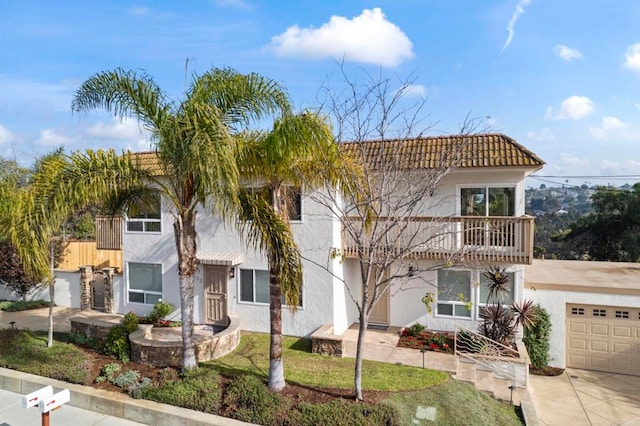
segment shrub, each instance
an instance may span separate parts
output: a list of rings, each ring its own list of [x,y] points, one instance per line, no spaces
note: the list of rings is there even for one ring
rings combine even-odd
[[[85,354],[78,348],[70,344],[55,342],[51,348],[47,347],[47,338],[38,336],[30,331],[19,329],[0,329],[0,367],[4,367],[18,370],[33,374],[70,382],[84,384],[91,381],[89,364]]]
[[[549,314],[543,307],[536,305],[535,309],[537,316],[537,322],[525,330],[523,341],[528,351],[531,363],[535,368],[542,369],[547,367],[548,363],[549,342],[550,332],[552,327]]]
[[[0,310],[8,312],[14,312],[26,310],[37,309],[49,307],[49,302],[42,300],[24,301],[4,301],[0,302]]]
[[[151,385],[141,389],[137,397],[145,399],[213,414],[217,413],[220,399],[219,388],[219,375],[214,369],[196,368],[188,372],[183,378],[174,380],[171,379],[172,374],[166,374],[157,385]],[[168,368],[162,371],[169,371]]]
[[[105,365],[104,365],[101,371],[102,376],[103,376],[110,381],[112,381],[115,376],[115,374],[121,371],[121,367],[119,364],[115,363],[110,363]]]
[[[166,302],[160,301],[155,304],[153,309],[151,313],[147,317],[150,323],[155,324],[161,319],[168,315],[168,314],[172,312],[173,308],[173,304]]]
[[[102,350],[105,354],[118,356],[116,357],[125,363],[130,360],[130,349],[129,334],[138,329],[138,318],[134,313],[130,312],[125,315],[121,323],[111,329],[102,346]]]
[[[318,404],[300,403],[294,412],[289,413],[288,419],[288,424],[308,426],[323,425],[347,426],[354,425],[369,425],[373,426],[382,425],[387,425],[392,426],[401,424],[401,413],[395,408],[386,404],[381,404],[373,405],[365,403],[361,403],[355,404],[342,401],[333,401],[328,403]]]
[[[109,380],[115,385],[122,388],[128,388],[138,382],[140,378],[140,372],[136,370],[128,370],[118,375],[112,379]]]
[[[143,390],[150,386],[152,382],[150,378],[146,377],[141,380],[142,381],[137,381],[128,387],[128,392],[132,397],[137,399],[141,398]]]
[[[411,336],[418,336],[425,328],[425,326],[417,322],[412,325],[411,326],[404,329],[405,330],[403,334]]]
[[[278,418],[282,417],[281,410],[283,409],[282,398],[270,392],[265,384],[260,378],[250,375],[244,375],[238,377],[228,386],[224,401],[225,405],[229,407],[233,410],[230,416],[244,422],[266,425],[278,424]]]

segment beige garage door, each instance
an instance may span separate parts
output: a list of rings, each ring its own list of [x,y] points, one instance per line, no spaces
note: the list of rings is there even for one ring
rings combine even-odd
[[[640,308],[567,304],[567,366],[573,368],[628,374],[640,375]]]

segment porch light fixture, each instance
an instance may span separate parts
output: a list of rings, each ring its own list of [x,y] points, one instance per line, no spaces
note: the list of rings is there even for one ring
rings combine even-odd
[[[231,278],[231,279],[235,277],[235,268],[233,267],[232,266],[229,270],[229,278]]]
[[[408,277],[414,277],[415,275],[415,270],[413,266],[409,266],[408,269]]]

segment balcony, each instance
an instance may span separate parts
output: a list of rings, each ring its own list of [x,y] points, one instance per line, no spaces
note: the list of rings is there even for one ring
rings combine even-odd
[[[372,231],[379,237],[385,233],[384,241],[391,242],[386,244],[376,244],[381,256],[385,255],[410,257],[416,259],[445,260],[454,258],[468,263],[479,262],[499,262],[519,264],[531,264],[533,257],[534,217],[524,215],[519,217],[490,216],[486,217],[470,216],[394,218],[386,217],[379,218],[378,222],[384,231]],[[343,252],[346,257],[351,258],[358,257],[358,249],[368,252],[369,248],[367,243],[358,245],[349,232],[343,231]],[[350,218],[350,223],[356,231],[361,225],[361,218]]]

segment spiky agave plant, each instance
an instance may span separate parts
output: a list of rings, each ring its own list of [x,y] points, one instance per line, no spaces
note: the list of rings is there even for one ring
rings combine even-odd
[[[505,269],[498,266],[490,266],[482,275],[489,281],[487,288],[488,292],[488,300],[495,300],[499,301],[504,299],[509,293],[509,276],[505,270]]]
[[[505,306],[498,302],[498,303],[487,305],[482,308],[480,314],[483,321],[480,326],[480,331],[482,335],[503,345],[510,345],[515,336],[516,327],[516,323],[513,310],[509,307]]]

